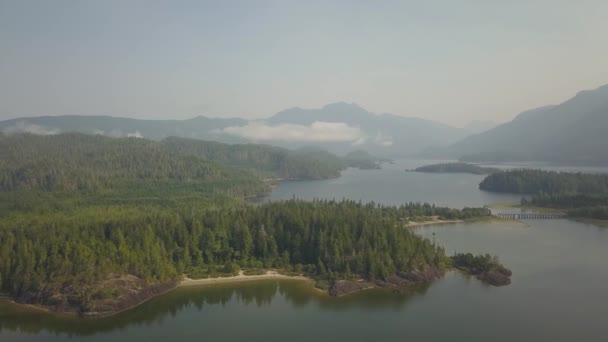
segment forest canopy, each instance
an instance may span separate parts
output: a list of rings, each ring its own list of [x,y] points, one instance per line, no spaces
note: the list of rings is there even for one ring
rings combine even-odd
[[[485,178],[478,187],[487,191],[528,194],[532,196],[522,199],[521,205],[553,208],[566,210],[570,216],[579,217],[586,217],[598,219],[608,219],[608,174],[569,173],[526,169],[527,170],[513,170],[502,173],[493,174]]]
[[[444,163],[421,166],[413,170],[417,172],[440,173],[460,173],[483,174],[490,174],[495,173],[503,171],[495,168],[484,167],[472,164],[456,162],[452,163]]]
[[[327,152],[312,150],[290,151],[257,145],[227,145],[176,138],[158,142],[135,138],[112,138],[79,134],[62,134],[51,136],[16,135],[0,137],[0,291],[22,302],[63,307],[76,307],[83,312],[93,310],[96,300],[117,296],[115,289],[99,286],[124,276],[134,277],[145,284],[174,283],[185,275],[209,276],[220,270],[231,274],[241,268],[256,270],[271,268],[282,268],[324,279],[356,278],[385,279],[396,274],[423,269],[445,270],[452,263],[441,247],[405,228],[410,220],[422,217],[461,219],[491,215],[486,208],[450,209],[422,203],[409,203],[398,207],[351,201],[296,200],[257,204],[246,202],[242,198],[267,192],[270,185],[261,177],[273,174],[325,177],[344,166],[343,162]]]

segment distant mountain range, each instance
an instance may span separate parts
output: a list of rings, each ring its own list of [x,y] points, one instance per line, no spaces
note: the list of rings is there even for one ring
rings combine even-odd
[[[5,133],[24,132],[43,135],[72,132],[88,134],[96,134],[115,137],[124,137],[128,136],[143,137],[154,140],[159,140],[171,136],[215,140],[221,135],[213,132],[224,127],[244,125],[248,122],[242,119],[209,118],[201,116],[185,120],[150,120],[105,116],[65,115],[67,116],[47,116],[20,118],[0,122],[0,131]],[[226,135],[223,140],[234,142],[238,140]]]
[[[513,120],[482,133],[470,136],[456,143],[444,150],[443,156],[457,157],[465,161],[480,162],[529,161],[545,161],[558,163],[595,164],[608,164],[608,84],[593,90],[581,91],[574,97],[558,105],[541,107],[521,113]]]
[[[474,122],[462,129],[429,120],[388,114],[374,114],[354,104],[341,102],[330,104],[318,109],[290,108],[263,120],[249,120],[238,118],[211,118],[200,116],[185,120],[148,120],[103,116],[48,116],[13,119],[0,122],[0,131],[5,133],[24,132],[39,134],[50,134],[73,132],[121,137],[132,136],[158,140],[171,136],[218,141],[226,143],[263,143],[289,148],[315,147],[344,155],[355,150],[365,150],[378,157],[400,157],[417,156],[460,159],[471,162],[542,161],[561,163],[598,164],[608,164],[608,85],[596,89],[580,92],[573,98],[558,105],[541,107],[521,113],[512,121],[495,127],[493,122]]]
[[[250,142],[265,143],[288,148],[296,148],[312,146],[328,150],[335,153],[344,154],[354,150],[365,150],[379,156],[408,156],[430,148],[445,147],[477,131],[473,128],[457,128],[433,121],[387,114],[374,114],[356,105],[341,102],[327,105],[319,109],[292,108],[280,112],[264,120],[248,120],[236,118],[211,118],[200,116],[185,120],[148,120],[103,116],[44,116],[13,119],[0,122],[0,131],[7,133],[14,132],[27,132],[37,134],[51,134],[73,132],[121,137],[132,136],[158,140],[171,136],[210,140],[228,143],[243,143]]]

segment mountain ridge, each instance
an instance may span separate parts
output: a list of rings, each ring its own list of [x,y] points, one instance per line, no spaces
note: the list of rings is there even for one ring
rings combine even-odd
[[[519,161],[528,161],[532,160],[565,163],[608,163],[608,138],[604,133],[608,126],[608,84],[595,89],[580,91],[573,97],[559,104],[540,107],[525,111],[516,116],[512,121],[502,124],[485,132],[467,137],[447,148],[446,154],[468,161],[488,162]]]
[[[172,119],[159,119],[153,120],[100,115],[89,116],[81,115],[70,115],[27,117],[0,121],[0,131],[5,133],[24,132],[39,134],[52,134],[70,132],[107,135],[116,137],[125,136],[143,137],[155,140],[159,140],[172,136],[216,141],[226,143],[264,143],[287,148],[299,148],[309,146],[316,146],[338,154],[345,154],[353,150],[362,148],[376,155],[385,156],[403,156],[412,155],[430,147],[446,146],[470,134],[466,129],[457,128],[441,123],[421,118],[405,117],[387,113],[377,114],[370,112],[354,103],[336,102],[314,109],[294,107],[281,111],[265,119],[250,120],[239,118],[216,118],[199,115],[189,119],[180,120]],[[290,130],[297,130],[292,135]]]

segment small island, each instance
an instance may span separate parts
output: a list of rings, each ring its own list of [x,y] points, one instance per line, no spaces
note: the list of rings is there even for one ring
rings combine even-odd
[[[482,167],[477,165],[465,163],[456,162],[452,163],[444,163],[421,166],[411,171],[415,172],[436,173],[468,173],[480,175],[491,174],[495,173],[502,172],[502,170],[495,168]]]
[[[460,253],[451,257],[452,262],[454,267],[468,274],[474,275],[480,280],[485,283],[496,286],[510,285],[511,281],[510,279],[512,272],[500,263],[497,257],[493,257],[488,254],[475,256],[470,253]]]

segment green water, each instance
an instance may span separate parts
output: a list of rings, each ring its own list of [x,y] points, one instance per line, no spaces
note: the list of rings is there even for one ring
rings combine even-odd
[[[475,279],[453,272],[433,284],[402,294],[374,290],[342,298],[329,298],[312,289],[308,283],[293,281],[268,281],[207,287],[182,288],[150,301],[135,309],[107,319],[87,320],[60,317],[18,309],[0,301],[0,341],[179,341],[184,340],[233,341],[237,340],[260,341],[498,341],[605,341],[608,312],[608,229],[566,220],[545,221],[531,220],[524,222],[459,224],[418,228],[417,232],[445,246],[449,252],[466,251],[497,254],[514,272],[511,285],[499,288],[484,285]],[[435,198],[434,202],[453,206],[459,198],[468,206],[478,201],[501,202],[507,197],[481,193],[476,187],[477,175],[432,175],[404,173],[397,164],[391,169],[372,171],[349,170],[344,177],[329,181],[289,183],[276,190],[274,200],[291,192],[305,198],[314,193],[319,197],[356,197],[367,194],[377,201],[388,203],[413,200],[416,196],[415,189],[420,197]],[[416,184],[422,182],[430,185],[425,193]],[[379,185],[369,187],[376,175]],[[442,187],[454,192],[446,193],[439,191]],[[446,179],[457,183],[450,188]]]

